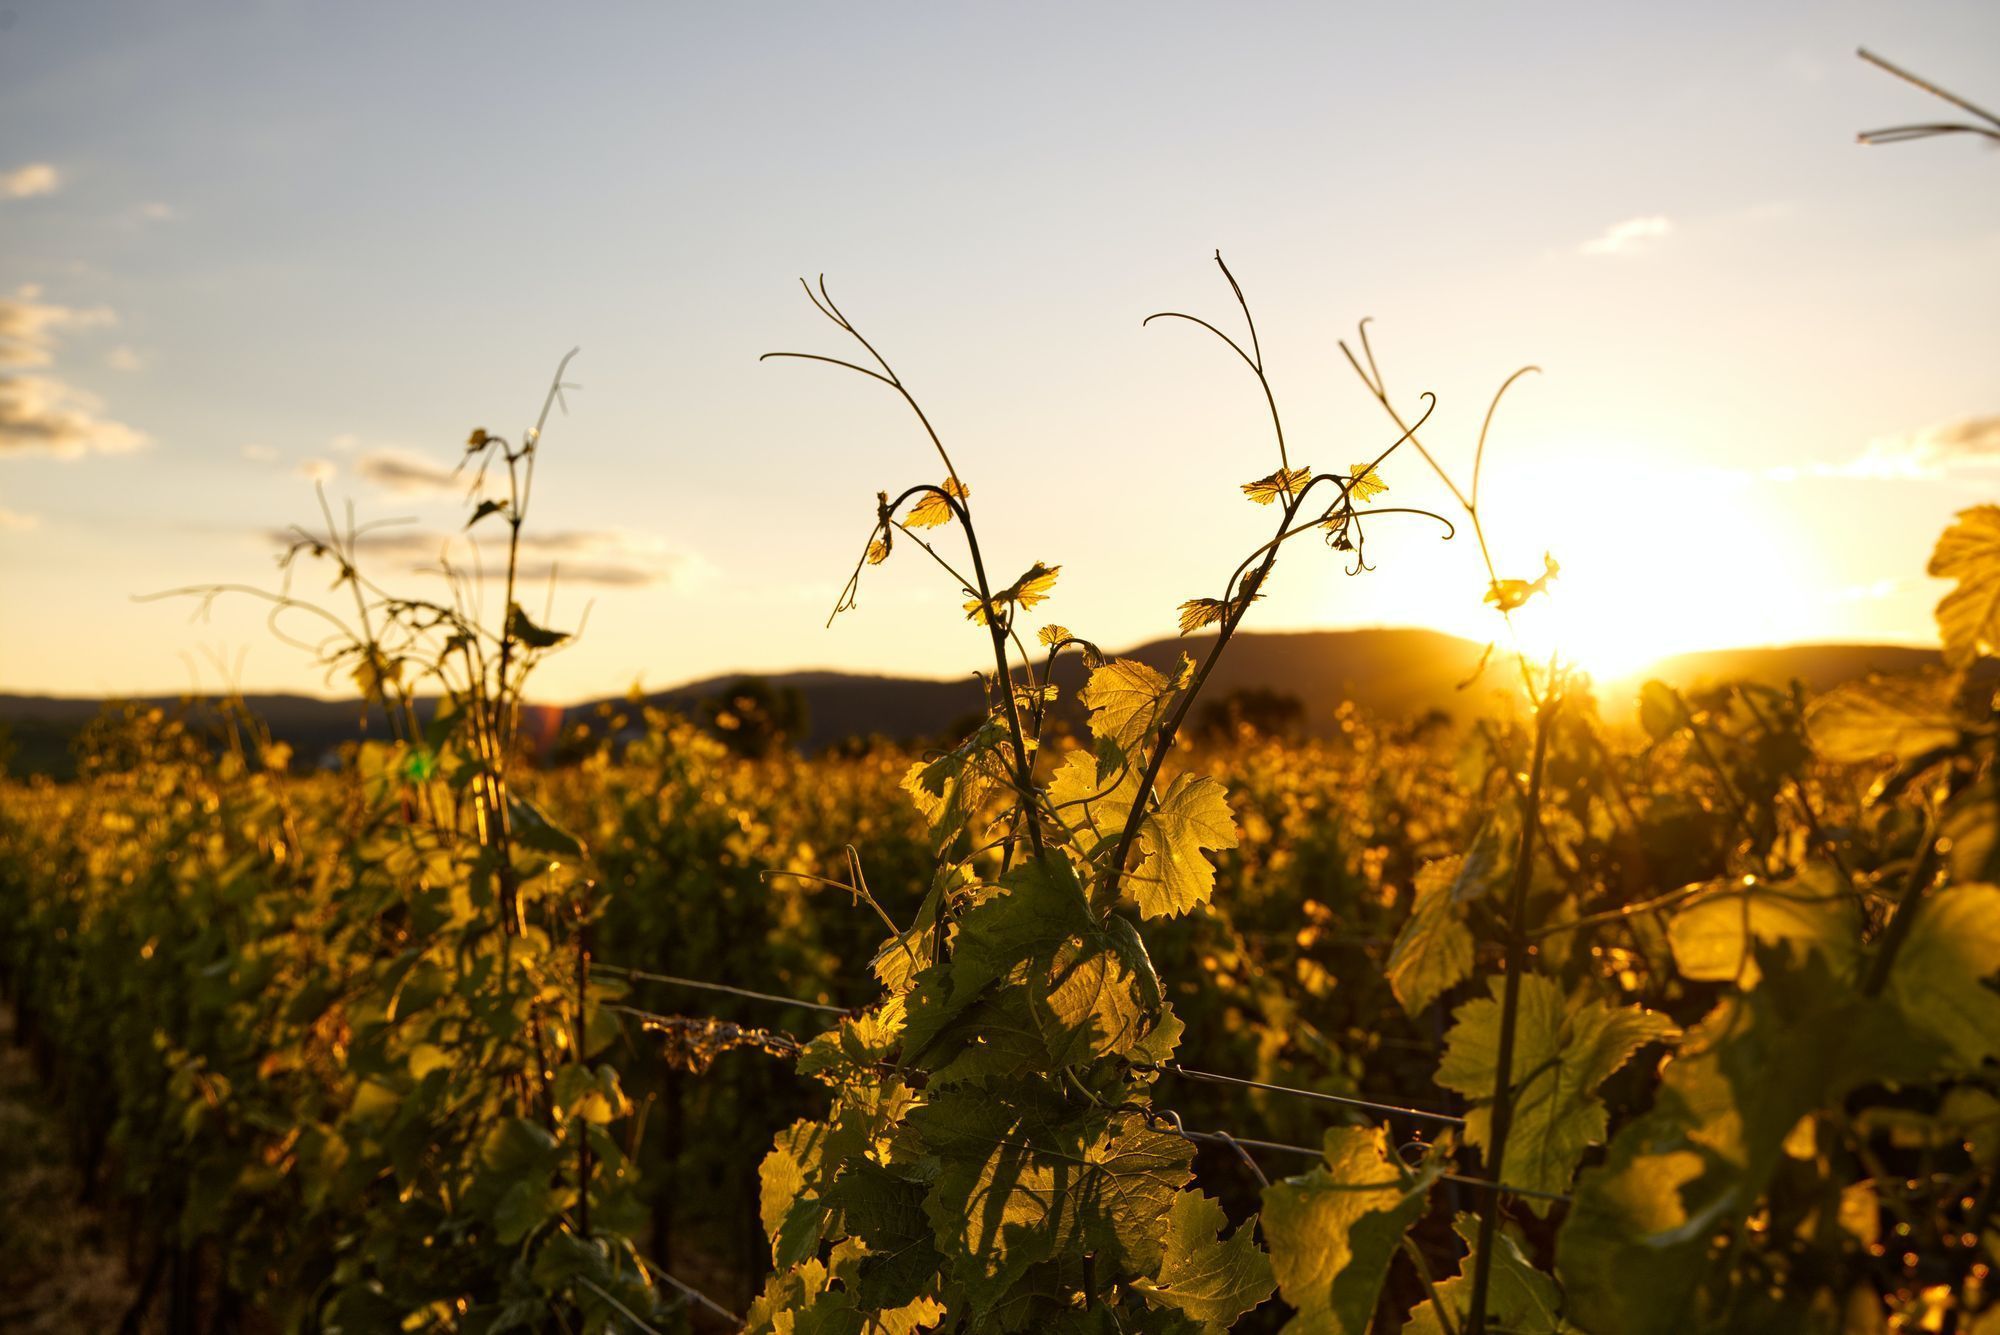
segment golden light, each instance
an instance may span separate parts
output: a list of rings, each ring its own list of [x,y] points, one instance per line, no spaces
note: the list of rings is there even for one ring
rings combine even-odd
[[[1698,650],[1791,642],[1811,634],[1811,598],[1801,543],[1782,514],[1756,503],[1758,483],[1748,474],[1680,467],[1630,451],[1546,453],[1503,485],[1490,484],[1481,505],[1500,576],[1529,578],[1541,573],[1544,550],[1562,567],[1547,596],[1534,598],[1513,615],[1520,649],[1540,662],[1553,653],[1603,682],[1634,678],[1662,657]],[[1499,616],[1488,608],[1482,636],[1506,640]]]

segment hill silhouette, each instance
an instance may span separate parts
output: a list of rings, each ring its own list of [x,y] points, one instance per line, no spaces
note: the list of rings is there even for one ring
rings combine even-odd
[[[1459,688],[1477,666],[1484,646],[1422,628],[1243,633],[1236,638],[1207,687],[1207,699],[1262,687],[1300,700],[1307,732],[1326,732],[1344,699],[1385,718],[1409,718],[1435,709],[1460,720],[1490,712],[1513,687],[1509,674],[1496,662],[1468,688]],[[814,670],[760,675],[774,685],[795,688],[806,699],[809,723],[801,744],[813,752],[851,738],[875,736],[901,740],[943,738],[981,709],[980,691],[973,677],[943,680]],[[1815,691],[1874,672],[1901,674],[1940,664],[1937,650],[1892,645],[1810,644],[1793,646],[1705,651],[1666,658],[1628,679],[1598,683],[1606,714],[1620,719],[1640,680],[1656,676],[1685,687],[1737,678],[1782,685],[1796,678]],[[92,698],[0,694],[0,723],[12,741],[14,773],[69,773],[68,744],[105,702]],[[248,707],[307,764],[347,741],[382,734],[379,714],[371,721],[358,701],[283,694],[247,696]],[[1121,654],[1169,672],[1183,651],[1199,658],[1213,641],[1211,637],[1174,637],[1142,645]],[[645,703],[684,711],[747,675],[727,673],[645,696]],[[1057,668],[1068,719],[1085,672],[1073,655]],[[590,720],[603,700],[539,712],[540,723]],[[153,697],[145,703],[176,704],[179,697]]]

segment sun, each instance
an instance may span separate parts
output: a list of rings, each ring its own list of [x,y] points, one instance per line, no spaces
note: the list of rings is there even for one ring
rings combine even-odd
[[[1605,683],[1633,679],[1662,657],[1703,649],[1787,642],[1806,632],[1810,599],[1798,540],[1783,516],[1757,504],[1756,488],[1747,476],[1683,467],[1628,451],[1572,452],[1538,460],[1515,475],[1511,487],[1493,487],[1481,507],[1501,578],[1539,574],[1544,550],[1561,565],[1546,597],[1537,597],[1513,614],[1518,647],[1542,662],[1553,654]],[[1508,641],[1489,608],[1486,635]]]

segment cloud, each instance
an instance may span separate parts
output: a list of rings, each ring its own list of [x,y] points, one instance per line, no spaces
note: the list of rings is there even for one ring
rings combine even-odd
[[[176,220],[179,216],[179,211],[173,206],[163,202],[153,201],[141,205],[138,210],[139,217],[146,221],[162,222]]]
[[[102,416],[102,404],[93,397],[49,377],[0,373],[0,454],[42,452],[70,458],[91,452],[122,453],[145,447],[149,438],[125,424]]]
[[[1872,480],[1936,480],[1958,473],[2000,468],[2000,414],[1936,424],[1897,436],[1883,437],[1870,442],[1860,455],[1846,463],[1810,465],[1803,470],[1804,475]],[[1791,480],[1800,470],[1785,470],[1790,476],[1778,480]]]
[[[60,332],[116,324],[115,314],[107,308],[74,308],[40,301],[41,288],[30,284],[19,289],[13,298],[0,297],[0,366],[27,367],[46,367],[52,362],[54,347]]]
[[[25,532],[39,527],[39,516],[0,508],[0,531]]]
[[[106,363],[111,369],[127,372],[136,372],[144,369],[148,363],[147,355],[129,346],[121,345],[110,350],[106,357]]]
[[[331,461],[318,458],[310,458],[301,462],[296,469],[299,476],[311,482],[320,483],[331,480],[337,473],[337,466]]]
[[[55,167],[47,163],[31,163],[9,172],[0,173],[0,198],[19,199],[51,194],[59,188],[60,176]]]
[[[1661,214],[1628,219],[1612,225],[1599,235],[1583,243],[1579,253],[1588,256],[1607,256],[1639,254],[1650,250],[1673,230],[1671,220]]]
[[[148,444],[146,435],[121,422],[105,417],[101,401],[51,375],[31,373],[52,366],[60,332],[115,323],[115,315],[105,308],[79,309],[41,301],[39,287],[21,287],[15,296],[0,298],[0,454],[42,452],[70,458],[88,452],[127,452]]]
[[[456,493],[469,484],[469,479],[428,457],[393,448],[380,448],[365,453],[354,463],[354,472],[361,478],[395,495],[414,496]]]
[[[241,456],[248,460],[265,463],[274,462],[279,458],[279,452],[271,446],[252,443],[241,447]]]
[[[684,587],[704,579],[711,569],[700,557],[670,550],[664,542],[619,530],[563,530],[539,533],[523,530],[517,580],[539,586],[553,578],[559,587],[584,586],[603,588]],[[445,559],[460,573],[483,574],[490,586],[504,576],[506,549],[496,525],[475,548],[470,536],[411,527],[376,529],[357,538],[357,556],[364,567],[378,562],[406,573],[436,573]],[[290,531],[268,531],[265,539],[289,547],[298,536]]]

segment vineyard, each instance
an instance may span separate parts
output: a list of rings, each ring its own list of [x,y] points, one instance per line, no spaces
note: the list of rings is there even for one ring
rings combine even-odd
[[[1938,541],[1940,668],[1820,694],[1742,683],[1600,701],[1583,674],[1521,652],[1508,627],[1521,607],[1561,595],[1559,564],[1475,580],[1496,627],[1484,673],[1514,704],[1472,729],[1340,713],[1336,736],[1196,735],[1190,720],[1211,671],[1279,565],[1373,578],[1365,532],[1378,523],[1422,524],[1484,553],[1477,440],[1463,490],[1389,392],[1364,332],[1347,354],[1388,426],[1341,467],[1315,471],[1288,443],[1245,299],[1225,267],[1235,322],[1169,313],[1249,368],[1275,437],[1267,472],[1217,504],[1261,506],[1272,535],[1180,608],[1182,632],[1215,631],[1176,673],[1119,658],[1045,616],[1061,567],[989,570],[972,485],[905,384],[821,285],[807,292],[844,344],[833,353],[778,353],[868,377],[912,412],[926,480],[878,499],[838,616],[883,561],[926,564],[963,604],[960,630],[987,654],[988,713],[949,745],[798,754],[719,741],[738,722],[613,709],[531,764],[520,724],[532,668],[570,639],[523,610],[509,563],[501,617],[483,620],[464,571],[424,596],[378,585],[352,520],[298,533],[286,569],[330,574],[344,613],[281,590],[201,589],[199,597],[257,597],[359,689],[376,733],[333,772],[308,772],[244,715],[219,735],[161,709],[110,710],[82,740],[77,781],[10,784],[0,819],[0,980],[87,1191],[132,1221],[133,1331],[466,1332],[1404,1332],[1480,1335],[2000,1331],[2000,808],[1992,651],[2000,646],[2000,506],[1967,509]],[[537,426],[514,440],[474,431],[464,465],[490,482],[469,518],[518,550],[561,370]],[[1442,516],[1393,504],[1397,476],[1439,475],[1460,507]],[[1053,674],[1073,656],[1087,683],[1065,700]]]

